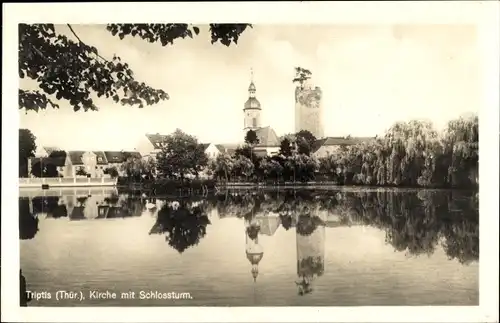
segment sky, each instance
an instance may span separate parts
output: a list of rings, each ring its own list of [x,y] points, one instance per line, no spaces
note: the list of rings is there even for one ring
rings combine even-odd
[[[243,33],[237,45],[229,47],[219,44],[211,44],[207,26],[201,26],[201,33],[193,39],[181,39],[166,47],[130,37],[121,40],[106,31],[105,25],[73,25],[73,29],[85,43],[97,47],[101,56],[111,58],[116,53],[134,69],[136,80],[164,90],[169,94],[170,100],[140,109],[121,105],[105,99],[95,100],[100,109],[96,112],[74,112],[70,106],[62,102],[59,110],[52,109],[37,113],[20,110],[20,127],[30,129],[37,138],[37,146],[55,146],[70,150],[110,150],[135,149],[146,133],[171,133],[177,128],[195,136],[202,142],[227,143],[242,141],[243,132],[243,105],[248,97],[251,69],[253,69],[256,95],[262,106],[262,126],[272,126],[278,135],[294,132],[294,67],[299,66],[309,69],[313,74],[312,83],[322,88],[323,122],[326,136],[373,136],[384,133],[394,122],[415,119],[428,119],[440,130],[449,121],[465,113],[478,113],[480,102],[479,50],[474,26],[458,25],[257,25]],[[65,25],[56,25],[56,31],[75,39]],[[26,89],[36,88],[36,83],[22,79],[19,86]]]

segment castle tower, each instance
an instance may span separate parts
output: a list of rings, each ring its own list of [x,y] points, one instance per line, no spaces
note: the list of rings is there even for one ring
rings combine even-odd
[[[249,221],[245,221],[246,245],[246,256],[252,266],[251,273],[255,283],[259,273],[258,264],[262,260],[263,256],[263,250],[262,246],[258,243],[258,237],[260,229],[260,223],[254,218]]]
[[[322,97],[322,92],[319,86],[314,88],[308,85],[303,86],[297,86],[295,92],[295,132],[298,132],[302,130],[308,130],[317,138],[324,138],[324,133],[323,124],[322,120],[323,114],[321,101]]]
[[[248,90],[249,96],[246,102],[245,102],[243,111],[244,113],[244,125],[243,129],[245,134],[250,130],[258,130],[261,126],[261,106],[260,102],[256,99],[256,87],[253,80],[253,69],[251,72],[251,81]]]

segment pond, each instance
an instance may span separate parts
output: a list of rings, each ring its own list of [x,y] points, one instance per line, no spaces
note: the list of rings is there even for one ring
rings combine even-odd
[[[20,265],[33,299],[27,306],[314,306],[479,305],[479,213],[476,192],[432,190],[368,189],[342,189],[328,191],[229,191],[213,196],[149,198],[143,195],[119,192],[113,189],[72,189],[40,191],[20,190]]]

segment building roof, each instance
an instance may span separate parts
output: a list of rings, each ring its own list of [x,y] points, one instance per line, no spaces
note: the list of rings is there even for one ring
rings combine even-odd
[[[237,144],[215,144],[216,148],[221,152],[225,152],[226,153],[231,154],[235,153],[236,149],[241,145]]]
[[[261,105],[259,101],[255,97],[251,97],[245,102],[244,106],[244,110],[252,109],[261,110]]]
[[[68,151],[67,153],[69,156],[72,165],[83,165],[83,160],[82,158],[85,151]]]
[[[277,137],[275,130],[268,126],[267,127],[263,127],[256,130],[255,131],[259,140],[259,144],[256,145],[256,147],[278,147],[280,146],[280,142],[278,136]]]
[[[221,152],[225,152],[226,150],[226,148],[221,144],[216,144],[215,147]]]
[[[202,150],[206,150],[210,145],[210,143],[201,143],[200,146],[204,149]]]
[[[162,135],[158,133],[156,134],[146,134],[146,136],[151,143],[153,145],[154,149],[161,149],[161,146],[162,144],[165,140],[167,136],[166,135]]]
[[[320,147],[325,146],[348,146],[353,145],[372,140],[375,138],[371,137],[327,137],[317,140],[313,146],[313,152],[316,152]]]
[[[57,151],[61,151],[63,150],[58,147],[52,146],[44,146],[43,148],[47,153],[49,156],[52,152]]]
[[[128,158],[132,157],[133,158],[142,158],[142,156],[139,152],[135,151],[104,151],[103,153],[105,156],[108,163],[120,163],[125,162]]]
[[[108,162],[105,153],[102,151],[93,151],[94,154],[96,154],[97,164],[98,165],[104,165],[108,164]]]
[[[34,157],[47,157],[49,155],[45,149],[43,147],[37,146]]]
[[[66,158],[62,157],[57,157],[53,158],[47,157],[36,157],[34,158],[30,158],[32,167],[35,163],[41,162],[42,164],[43,165],[52,164],[58,167],[66,166],[65,165]]]
[[[104,151],[104,153],[109,164],[110,163],[120,163],[124,161],[124,157],[122,152],[120,151]]]

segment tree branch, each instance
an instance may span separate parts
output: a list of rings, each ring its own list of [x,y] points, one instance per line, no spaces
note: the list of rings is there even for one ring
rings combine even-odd
[[[67,24],[68,27],[72,33],[77,39],[81,44],[88,46],[86,43],[84,43],[76,33],[70,24]],[[96,56],[100,58],[106,62],[107,64],[108,60],[107,60],[96,52]]]

